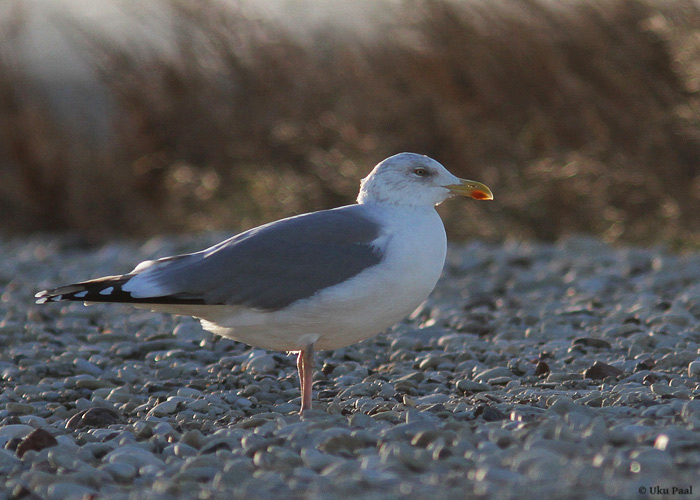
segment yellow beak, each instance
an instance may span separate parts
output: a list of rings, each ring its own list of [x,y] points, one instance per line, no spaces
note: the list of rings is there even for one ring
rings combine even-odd
[[[477,200],[493,200],[493,194],[487,186],[481,183],[475,181],[460,179],[460,184],[453,184],[445,186],[449,190],[451,194],[462,196],[467,196]]]

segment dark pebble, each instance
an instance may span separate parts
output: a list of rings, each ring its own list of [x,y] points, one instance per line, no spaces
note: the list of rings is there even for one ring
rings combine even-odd
[[[66,429],[78,429],[86,427],[99,428],[107,427],[120,421],[120,415],[116,412],[108,408],[94,407],[78,412],[69,419],[66,425]]]
[[[39,451],[45,448],[55,446],[58,444],[56,439],[47,431],[40,428],[33,431],[22,440],[17,447],[16,454],[20,459],[28,450],[34,450]]]
[[[593,365],[584,371],[584,377],[593,380],[600,380],[604,379],[608,377],[617,377],[623,375],[624,372],[620,369],[616,367],[600,362],[596,361]]]
[[[547,363],[543,361],[539,361],[536,366],[535,369],[535,373],[534,371],[535,376],[542,376],[547,374],[550,372],[550,368],[548,364]]]
[[[507,419],[507,416],[502,412],[495,407],[484,405],[480,405],[474,412],[474,417],[480,417],[484,420],[488,422],[498,421]]]
[[[576,339],[571,343],[574,345],[578,345],[590,347],[603,349],[607,349],[611,348],[611,344],[607,341],[603,339],[590,337],[581,337]]]
[[[651,357],[647,359],[640,362],[636,365],[635,370],[638,371],[651,370],[655,366],[655,362]]]

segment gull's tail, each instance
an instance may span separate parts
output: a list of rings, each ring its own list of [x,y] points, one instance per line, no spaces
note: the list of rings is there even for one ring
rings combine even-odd
[[[78,301],[88,303],[118,303],[156,305],[200,305],[205,303],[203,297],[182,293],[158,296],[135,297],[123,288],[137,273],[130,273],[125,275],[109,276],[59,287],[54,289],[41,291],[35,295],[37,304],[62,301]]]
[[[135,275],[132,274],[115,276],[109,276],[42,291],[35,295],[37,304],[43,304],[48,302],[69,301],[94,302],[121,302],[128,303],[141,302],[142,300],[134,298],[130,293],[123,290],[122,287],[126,283]]]

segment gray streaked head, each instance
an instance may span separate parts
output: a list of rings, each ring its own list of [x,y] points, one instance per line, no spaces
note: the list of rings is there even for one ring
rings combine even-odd
[[[460,183],[460,179],[452,174],[438,162],[426,156],[413,153],[400,153],[384,160],[374,167],[368,176],[362,180],[357,203],[386,203],[409,206],[435,206],[451,196],[450,186]]]

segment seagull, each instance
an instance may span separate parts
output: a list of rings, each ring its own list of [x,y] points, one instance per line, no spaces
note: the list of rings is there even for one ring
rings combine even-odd
[[[400,153],[381,161],[361,182],[356,204],[289,217],[250,229],[202,251],[141,262],[127,274],[99,278],[39,292],[35,295],[39,304],[62,301],[81,301],[87,303],[125,303],[153,311],[193,316],[199,319],[205,330],[255,347],[296,353],[301,395],[301,413],[311,408],[314,351],[339,348],[370,338],[407,316],[427,298],[437,283],[445,262],[447,242],[444,226],[434,207],[456,194],[479,200],[493,200],[491,189],[481,183],[456,177],[438,162],[426,156],[413,153]]]

